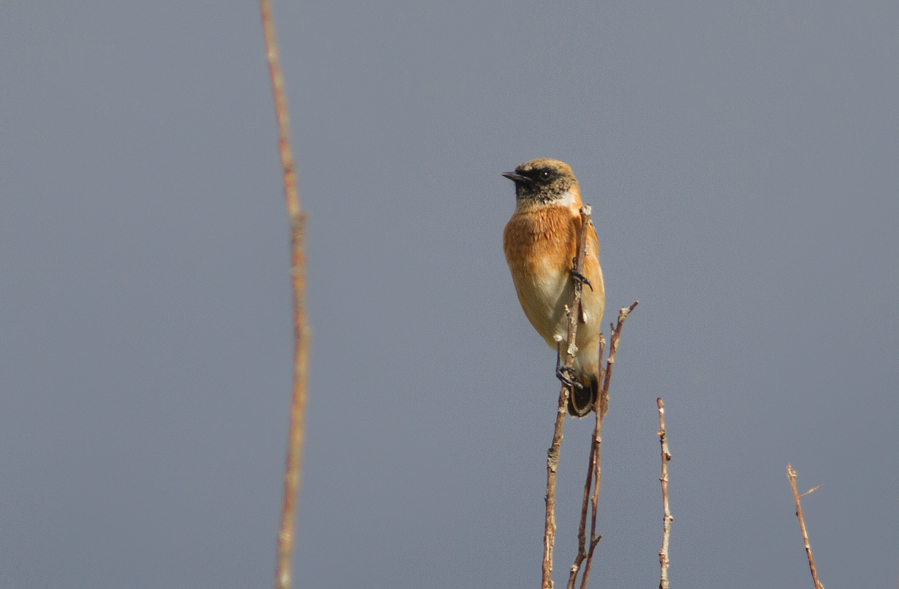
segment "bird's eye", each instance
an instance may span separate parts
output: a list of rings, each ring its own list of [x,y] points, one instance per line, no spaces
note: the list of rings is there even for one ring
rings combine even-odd
[[[550,178],[551,174],[548,170],[545,170],[540,173],[540,178],[545,180]]]

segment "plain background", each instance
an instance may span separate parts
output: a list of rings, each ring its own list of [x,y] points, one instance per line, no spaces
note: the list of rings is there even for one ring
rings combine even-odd
[[[811,584],[785,471],[788,461],[798,469],[801,490],[824,483],[803,505],[821,578],[828,587],[895,587],[899,573],[899,454],[896,449],[899,264],[899,2],[842,2],[339,1],[280,2],[274,6],[308,226],[309,311],[313,332],[306,458],[298,524],[296,587],[537,587],[540,569],[545,461],[558,389],[553,354],[529,326],[517,303],[501,250],[501,231],[513,208],[513,186],[499,174],[533,157],[555,157],[571,164],[594,211],[607,285],[607,321],[636,298],[642,302],[625,327],[604,437],[599,545],[593,587],[655,587],[662,522],[655,398],[665,398],[671,450],[671,587],[805,587]],[[4,587],[265,587],[272,582],[291,369],[287,234],[271,96],[255,2],[32,2],[0,1],[0,584]],[[557,581],[571,563],[591,421],[567,422],[560,469]]]

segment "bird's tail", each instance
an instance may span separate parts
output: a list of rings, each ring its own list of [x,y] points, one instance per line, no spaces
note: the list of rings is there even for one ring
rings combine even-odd
[[[569,396],[568,403],[568,411],[570,415],[577,417],[584,417],[596,409],[599,404],[599,381],[595,378],[586,377],[582,383],[582,388],[573,387]],[[604,407],[603,414],[606,412]]]

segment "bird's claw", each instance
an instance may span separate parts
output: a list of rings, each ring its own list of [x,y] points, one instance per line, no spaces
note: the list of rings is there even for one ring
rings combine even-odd
[[[590,281],[585,275],[573,268],[570,271],[572,279],[576,282],[587,285],[593,292],[593,287]]]
[[[575,379],[574,369],[569,366],[561,365],[556,367],[556,377],[564,384],[579,390],[583,388],[583,385]]]

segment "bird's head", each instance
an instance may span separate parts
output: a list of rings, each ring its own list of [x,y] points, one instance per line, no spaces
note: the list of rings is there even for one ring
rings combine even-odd
[[[579,188],[578,183],[570,167],[561,161],[545,158],[541,158],[526,162],[518,166],[514,172],[508,172],[501,174],[515,183],[516,191],[516,197],[519,202],[526,201],[536,204],[553,204],[566,199],[566,194],[579,199]]]

